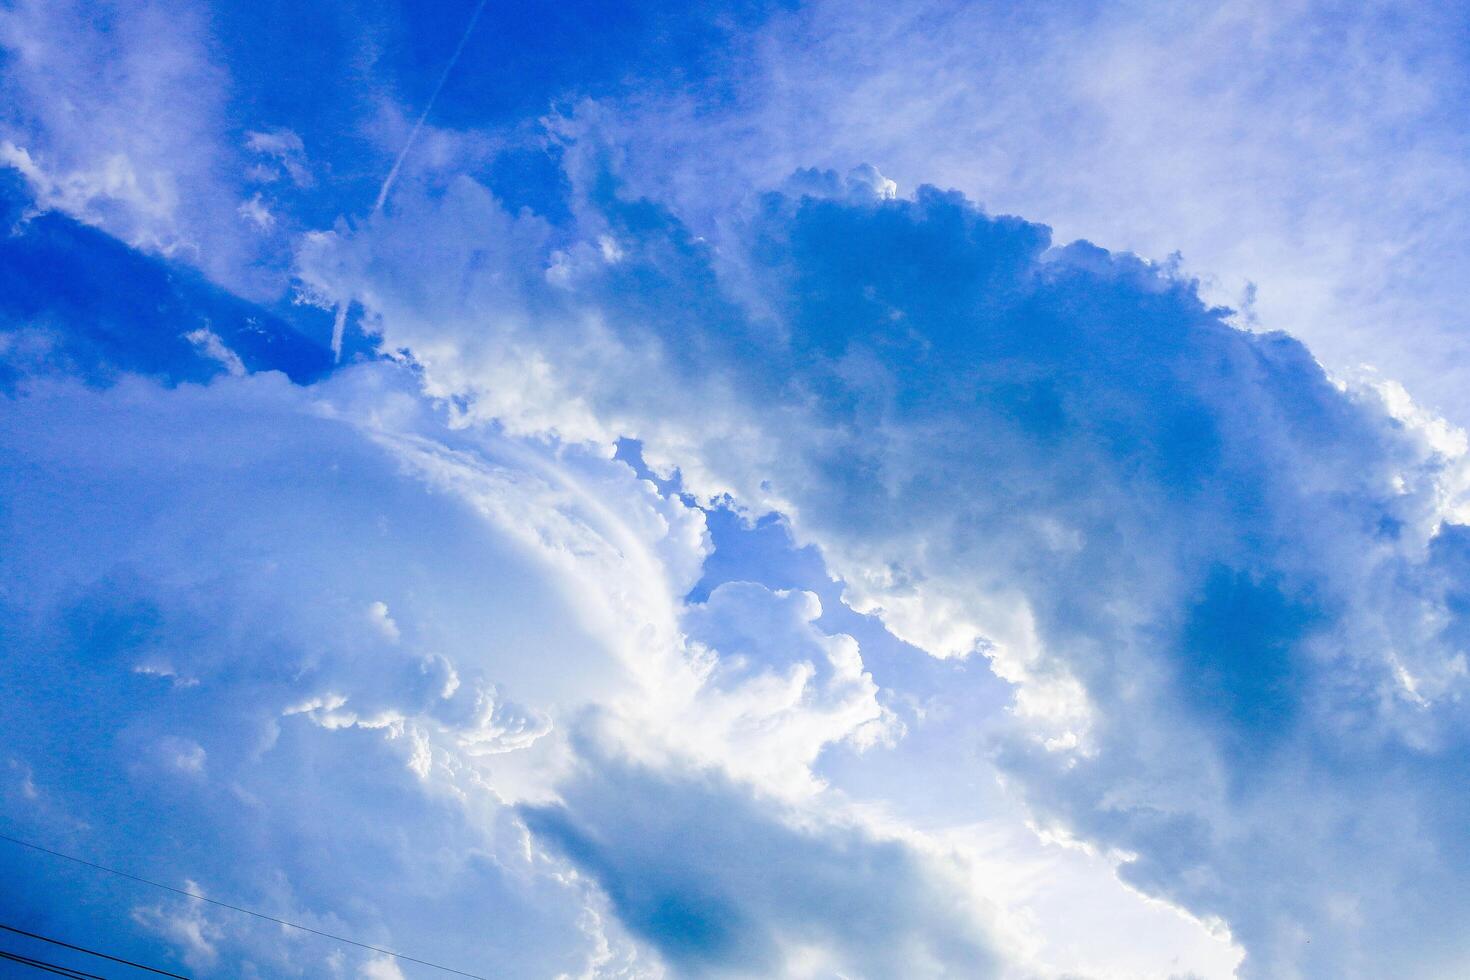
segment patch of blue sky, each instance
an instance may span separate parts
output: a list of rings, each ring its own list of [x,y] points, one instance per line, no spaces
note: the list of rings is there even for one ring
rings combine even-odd
[[[331,326],[326,312],[282,303],[263,305],[245,300],[204,279],[196,270],[131,249],[109,236],[54,210],[23,221],[19,218],[34,202],[11,170],[4,200],[14,229],[0,244],[0,322],[11,336],[0,382],[13,388],[23,373],[76,374],[102,384],[127,372],[172,382],[201,381],[229,371],[276,370],[303,384],[324,375],[331,367],[325,343]]]

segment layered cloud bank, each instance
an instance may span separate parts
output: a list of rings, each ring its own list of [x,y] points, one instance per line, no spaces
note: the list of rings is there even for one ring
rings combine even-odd
[[[956,190],[900,188],[876,169],[798,170],[777,184],[660,182],[645,156],[669,134],[646,130],[665,54],[586,78],[580,102],[528,121],[576,70],[554,61],[521,94],[445,96],[464,128],[428,130],[379,209],[340,203],[380,187],[370,164],[343,173],[358,138],[393,160],[413,118],[385,82],[348,98],[337,69],[315,68],[358,121],[357,134],[254,109],[297,89],[234,77],[213,64],[210,38],[229,12],[172,19],[167,3],[110,31],[71,7],[6,11],[5,240],[0,246],[0,832],[338,936],[478,975],[520,977],[1451,977],[1470,965],[1466,686],[1470,684],[1470,471],[1464,434],[1373,373],[1329,372],[1287,332],[1247,331],[1182,271],[986,211]],[[6,920],[203,976],[432,976],[435,969],[63,864],[0,846],[0,908]],[[718,90],[770,10],[740,4],[710,21],[649,14],[618,29],[683,40],[675,61],[690,91]],[[95,126],[81,118],[121,104],[158,127]],[[162,119],[150,108],[182,85],[196,94]],[[246,31],[230,58],[275,49]],[[498,35],[481,42],[506,56],[526,39]],[[177,25],[146,44],[131,34],[156,21]]]
[[[301,258],[306,280],[335,302],[359,303],[385,347],[413,352],[433,393],[457,398],[462,417],[592,443],[630,435],[697,496],[786,514],[799,540],[816,543],[856,609],[876,612],[894,634],[938,657],[984,655],[1015,688],[1021,731],[1002,738],[998,759],[1042,816],[1124,856],[1125,878],[1203,915],[1224,918],[1249,952],[1248,971],[1385,969],[1409,955],[1439,970],[1463,956],[1445,900],[1466,870],[1455,856],[1464,800],[1431,774],[1463,754],[1464,436],[1417,415],[1393,388],[1331,381],[1297,341],[1235,330],[1168,271],[1082,243],[1056,248],[1044,227],[984,214],[957,195],[924,188],[911,200],[892,200],[870,171],[846,179],[804,173],[786,191],[761,197],[718,254],[649,202],[623,199],[603,173],[589,178],[582,204],[587,244],[561,248],[534,218],[510,216],[485,189],[458,179],[437,196],[405,199],[380,223],[311,240]],[[466,270],[487,260],[507,274],[474,279]],[[1425,946],[1421,927],[1438,920],[1442,944]]]
[[[798,831],[754,803],[753,784],[805,798],[816,790],[806,766],[829,741],[883,739],[892,727],[851,639],[814,628],[815,598],[749,584],[723,585],[685,615],[681,603],[705,549],[700,511],[659,497],[622,463],[569,451],[561,456],[484,435],[429,441],[421,404],[396,369],[359,369],[318,390],[299,390],[275,374],[170,390],[133,379],[101,392],[64,381],[33,381],[6,406],[6,689],[9,829],[136,869],[189,867],[198,887],[395,948],[403,937],[432,937],[437,958],[528,977],[644,962],[615,925],[604,928],[595,883],[625,912],[615,882],[556,868],[541,848],[564,850],[572,839],[551,829],[563,780],[580,788],[567,798],[590,811],[607,860],[633,862],[643,888],[678,925],[651,942],[675,960],[711,934],[710,964],[758,963],[780,973],[783,960],[719,913],[729,901],[758,905],[780,886],[709,880],[683,866],[698,853],[717,866],[771,840],[789,876],[831,875],[856,858],[879,866],[803,901],[805,955],[844,957],[853,909],[889,919],[889,863],[917,895],[945,875],[899,840],[881,841],[857,825]],[[156,907],[89,878],[59,888],[23,854],[7,854],[14,891],[51,894],[50,925],[75,932],[115,901],[146,932],[175,943],[185,964],[203,973],[321,971],[333,967],[331,946],[288,945],[172,898]],[[915,950],[937,929],[934,969],[987,962],[989,943],[980,917],[936,927],[912,909]],[[635,805],[666,813],[665,826],[620,825],[600,808]],[[682,820],[707,803],[725,827],[694,845]],[[744,778],[690,797],[704,770]],[[622,783],[649,772],[631,804]],[[664,855],[665,868],[640,859],[648,846]],[[188,815],[159,823],[158,810]]]

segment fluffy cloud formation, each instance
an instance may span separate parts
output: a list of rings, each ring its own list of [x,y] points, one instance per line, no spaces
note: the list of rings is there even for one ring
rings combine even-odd
[[[133,380],[99,393],[62,381],[33,387],[6,404],[5,662],[7,761],[31,789],[6,798],[10,830],[182,887],[185,876],[203,891],[320,929],[410,953],[432,940],[432,958],[468,969],[492,961],[531,975],[574,970],[591,955],[578,887],[556,882],[529,855],[500,798],[543,783],[516,770],[554,768],[546,714],[515,701],[519,676],[544,678],[528,695],[577,697],[551,688],[572,671],[593,686],[617,672],[589,652],[602,646],[582,628],[534,557],[456,498],[436,495],[404,473],[400,461],[346,422],[322,417],[310,397],[274,374],[200,388],[165,389]],[[205,975],[345,975],[356,971],[354,956],[332,967],[333,945],[157,893],[85,876],[57,889],[55,870],[8,852],[5,890],[12,900],[41,888],[57,896],[42,923],[54,933],[116,937],[157,960],[149,935]],[[378,603],[392,611],[400,636],[382,631]]]
[[[564,788],[562,804],[525,809],[529,826],[601,883],[623,923],[661,949],[680,976],[998,976],[1001,968],[988,942],[986,926],[956,878],[948,881],[935,860],[920,856],[902,842],[875,840],[857,827],[796,826],[713,773],[670,778],[592,754],[587,772]]]
[[[751,185],[765,186],[804,166],[845,168],[872,159],[904,187],[929,182],[958,189],[995,210],[1046,222],[1068,239],[1078,237],[1151,256],[1177,254],[1211,301],[1236,306],[1242,323],[1289,329],[1334,371],[1374,364],[1462,426],[1470,422],[1461,311],[1470,240],[1454,217],[1470,196],[1470,148],[1464,130],[1467,13],[1457,3],[1364,3],[1349,10],[1320,0],[1224,0],[1206,5],[1057,3],[1038,8],[923,0],[908,4],[813,0],[765,25],[729,80],[735,97],[719,102],[700,93],[643,91],[596,112],[615,129],[628,180],[647,195],[672,200],[702,233],[724,222],[727,207]]]
[[[1331,381],[1303,347],[1284,335],[1242,333],[1168,270],[1082,243],[1057,248],[1043,226],[985,215],[959,196],[923,187],[913,199],[886,200],[867,176],[798,175],[787,192],[761,197],[717,252],[652,203],[623,197],[592,151],[582,163],[578,245],[531,216],[507,214],[488,190],[460,177],[360,229],[316,238],[302,251],[302,275],[327,299],[361,303],[385,347],[413,352],[432,392],[457,396],[466,417],[593,443],[633,435],[654,467],[679,472],[688,490],[786,514],[800,540],[817,543],[855,608],[876,612],[898,636],[940,657],[982,653],[1018,688],[1015,705],[1027,733],[1000,739],[1001,765],[1027,789],[1038,814],[1118,854],[1127,879],[1207,916],[1222,916],[1247,948],[1249,975],[1375,973],[1410,956],[1430,975],[1465,957],[1446,918],[1457,914],[1460,793],[1429,774],[1464,752],[1464,436],[1420,419],[1392,390]],[[1423,942],[1424,922],[1441,921],[1439,946]]]
[[[19,3],[0,14],[0,198],[0,687],[0,815],[10,832],[332,932],[494,976],[1183,976],[1439,977],[1465,973],[1466,680],[1470,570],[1465,435],[1374,374],[1327,371],[1279,326],[1323,339],[1334,370],[1378,310],[1440,310],[1462,235],[1424,218],[1466,187],[1454,99],[1453,16],[1234,2],[1209,13],[1051,11],[1039,21],[937,4],[879,10],[860,4],[486,8],[484,28],[463,34],[467,9],[118,0],[100,5]],[[40,928],[209,975],[411,976],[415,968],[1,850],[0,902]],[[830,172],[877,151],[901,179],[940,179],[1165,254],[1176,235],[1227,278],[1269,264],[1261,302],[1238,315],[1212,307],[1180,259],[1158,265],[985,212],[954,191],[901,189],[873,167]],[[431,91],[442,91],[383,208],[371,204]],[[1459,350],[1420,316],[1402,334]],[[1451,358],[1436,355],[1417,381],[1453,379]],[[1429,283],[1418,306],[1385,282]]]
[[[813,809],[824,789],[808,768],[827,743],[871,744],[894,730],[852,639],[815,628],[816,598],[748,583],[722,584],[694,608],[683,606],[707,551],[702,513],[606,457],[447,428],[400,367],[360,367],[308,389],[270,373],[171,388],[126,375],[107,388],[87,388],[63,375],[25,377],[0,411],[4,452],[5,704],[9,830],[318,928],[478,972],[519,975],[657,975],[681,947],[670,937],[630,936],[604,906],[616,884],[570,871],[555,833],[527,837],[515,804],[553,807],[562,781],[588,766],[567,736],[594,709],[610,749],[640,756],[648,807],[669,812],[688,796],[686,771],[727,771]],[[149,960],[167,951],[201,975],[374,974],[386,966],[298,935],[284,946],[266,929],[231,913],[83,877],[59,888],[23,854],[6,853],[8,901],[41,886],[57,898],[40,927],[76,936],[91,906],[129,911],[85,926]],[[800,848],[871,848],[907,869],[909,888],[923,891],[927,867],[904,842],[869,843],[859,828],[797,831],[755,802],[749,782],[721,789],[726,828]],[[979,919],[949,929],[930,970],[992,960],[987,928]],[[849,957],[840,918],[887,897],[860,889],[809,908],[809,926]],[[641,829],[639,838],[677,862],[690,854],[683,823]],[[700,845],[714,862],[737,860],[736,838]],[[795,970],[820,949],[807,943],[789,954]]]

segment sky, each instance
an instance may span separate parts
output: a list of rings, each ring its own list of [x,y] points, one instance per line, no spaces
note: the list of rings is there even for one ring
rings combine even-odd
[[[698,2],[7,0],[0,26],[0,924],[195,978],[994,978],[998,980],[1451,979],[1470,975],[1470,332],[1469,11],[1456,3],[1208,3]],[[116,965],[9,931],[0,950],[106,974]]]

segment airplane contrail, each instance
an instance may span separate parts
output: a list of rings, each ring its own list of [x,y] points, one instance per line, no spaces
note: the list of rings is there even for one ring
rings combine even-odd
[[[447,80],[456,65],[477,22],[489,0],[479,0],[456,46],[426,104],[381,186],[371,213],[375,215],[382,209],[404,162]],[[335,362],[340,363],[349,304],[344,301],[338,305],[335,313],[331,347]]]
[[[379,191],[372,213],[376,214],[382,209],[405,159],[431,111],[436,100],[460,57],[467,42],[488,0],[479,0],[466,27],[440,77],[428,101],[416,122]]]

